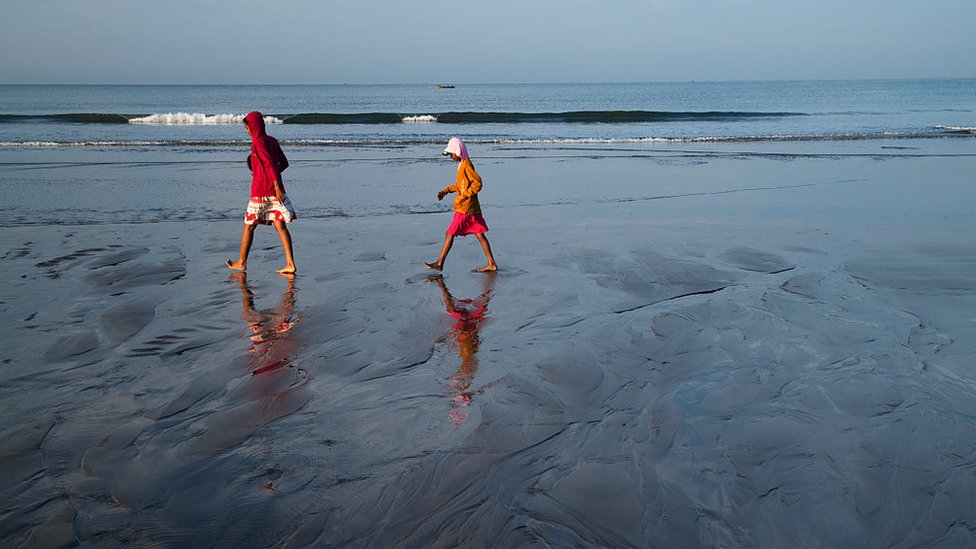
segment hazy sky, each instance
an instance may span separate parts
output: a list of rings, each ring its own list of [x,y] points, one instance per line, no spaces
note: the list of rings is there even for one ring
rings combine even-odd
[[[875,78],[976,76],[976,0],[490,0],[484,1],[372,0],[3,0],[0,23],[0,83],[470,83]]]

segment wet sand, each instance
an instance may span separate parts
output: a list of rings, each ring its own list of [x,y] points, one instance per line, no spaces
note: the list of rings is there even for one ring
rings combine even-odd
[[[0,541],[5,546],[309,546],[960,547],[976,545],[976,219],[975,156],[944,158],[773,160],[713,160],[700,170],[673,168],[663,190],[612,200],[549,201],[538,188],[521,203],[484,208],[500,273],[472,274],[484,259],[476,240],[458,239],[440,278],[421,266],[436,256],[450,214],[302,218],[292,226],[300,274],[292,280],[272,273],[284,261],[273,229],[259,227],[247,275],[235,277],[222,263],[238,246],[239,221],[200,221],[3,228],[0,348],[0,472]],[[655,176],[658,166],[638,158],[486,160],[497,202],[518,191],[517,176],[550,186],[552,195]]]

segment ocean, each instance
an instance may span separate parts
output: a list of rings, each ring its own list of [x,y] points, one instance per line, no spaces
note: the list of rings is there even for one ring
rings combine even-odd
[[[902,80],[633,83],[603,84],[479,84],[440,88],[434,85],[136,86],[0,86],[0,146],[3,150],[28,147],[192,147],[237,146],[245,142],[239,127],[243,113],[258,109],[282,126],[274,131],[290,146],[315,147],[356,144],[389,145],[441,142],[446,135],[463,134],[474,143],[614,143],[707,142],[767,140],[860,140],[902,138],[942,138],[976,133],[976,79]]]
[[[458,134],[468,142],[476,159],[488,160],[513,155],[652,155],[657,162],[685,162],[691,153],[706,161],[710,154],[756,155],[781,159],[796,154],[971,154],[976,133],[976,79],[930,79],[922,80],[876,80],[571,84],[458,84],[450,88],[427,85],[176,85],[170,86],[0,85],[0,188],[12,201],[0,225],[153,222],[171,219],[227,219],[239,217],[248,174],[240,163],[250,144],[241,126],[242,116],[252,110],[261,110],[295,166],[284,176],[305,217],[354,216],[437,212],[448,207],[429,200],[429,189],[357,181],[356,177],[330,178],[330,166],[352,162],[395,163],[404,169],[435,160],[449,137]],[[603,186],[580,194],[553,198],[561,203],[641,196],[644,191]],[[497,206],[525,204],[495,196]],[[28,186],[31,193],[13,192]]]

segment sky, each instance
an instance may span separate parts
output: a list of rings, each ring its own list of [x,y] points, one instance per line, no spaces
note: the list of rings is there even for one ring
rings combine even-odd
[[[205,84],[252,84],[613,82],[958,77],[976,77],[976,0],[490,0],[477,3],[420,0],[4,0],[0,30],[0,83]]]

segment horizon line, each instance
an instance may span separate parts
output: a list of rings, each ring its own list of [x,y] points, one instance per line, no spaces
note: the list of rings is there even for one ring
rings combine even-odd
[[[976,76],[928,76],[924,77],[871,77],[849,78],[794,78],[772,79],[714,79],[660,80],[632,80],[554,81],[544,82],[540,81],[482,82],[456,82],[442,81],[420,82],[301,82],[275,83],[209,82],[180,82],[170,83],[146,82],[0,82],[0,86],[253,86],[258,87],[275,86],[433,86],[449,84],[455,86],[499,85],[570,85],[593,84],[664,84],[758,82],[819,82],[864,81],[919,80],[961,80],[976,79]]]

